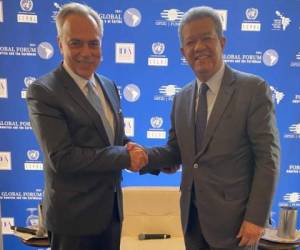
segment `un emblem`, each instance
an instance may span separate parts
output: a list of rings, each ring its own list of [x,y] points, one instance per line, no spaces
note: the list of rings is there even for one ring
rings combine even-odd
[[[154,54],[159,55],[163,54],[164,50],[165,50],[165,46],[164,43],[158,42],[156,42],[152,44],[152,50]]]
[[[246,11],[246,15],[247,19],[251,20],[255,20],[258,16],[258,9],[254,8],[248,8]]]
[[[159,117],[155,116],[157,117],[152,117],[150,120],[151,125],[154,129],[158,129],[162,127],[163,123],[163,121],[162,117]]]
[[[20,0],[20,6],[23,11],[31,11],[33,8],[33,4],[32,0]]]
[[[35,150],[29,150],[28,149],[27,154],[28,159],[33,161],[38,160],[39,156],[39,151]]]
[[[36,78],[31,76],[26,77],[24,79],[24,83],[27,88],[28,88],[30,84],[36,80]]]

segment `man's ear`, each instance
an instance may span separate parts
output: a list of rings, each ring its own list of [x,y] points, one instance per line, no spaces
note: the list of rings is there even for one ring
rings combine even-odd
[[[60,50],[60,53],[63,54],[63,51],[61,37],[59,36],[57,36],[57,40],[58,46]]]
[[[180,49],[182,56],[184,56],[186,58],[184,49],[181,47]]]
[[[223,36],[220,40],[221,45],[223,52],[225,47],[226,42],[226,38],[224,37]]]

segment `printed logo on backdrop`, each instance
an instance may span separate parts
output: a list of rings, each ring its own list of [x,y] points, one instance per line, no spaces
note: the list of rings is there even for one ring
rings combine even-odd
[[[279,57],[279,56],[276,50],[272,49],[268,49],[270,50],[265,51],[263,55],[263,61],[265,65],[270,67],[276,65],[278,61]]]
[[[168,66],[168,58],[164,55],[163,54],[165,50],[165,44],[161,42],[154,42],[152,45],[152,50],[153,54],[148,58],[148,66]]]
[[[133,64],[135,63],[135,43],[116,43],[115,46],[115,61],[116,63]]]
[[[26,210],[29,212],[29,216],[27,217],[25,223],[27,228],[28,227],[33,228],[37,228],[39,223],[38,224],[39,220],[37,212],[37,208],[28,208]]]
[[[32,130],[32,128],[29,121],[22,121],[4,120],[0,120],[0,130]]]
[[[227,29],[227,22],[228,12],[227,10],[219,9],[217,10],[216,10],[219,15],[219,16],[221,20],[223,31],[226,31]]]
[[[159,90],[159,94],[154,96],[154,101],[173,101],[174,95],[180,91],[182,89],[176,85],[172,84],[168,84],[170,85],[164,85],[160,86]]]
[[[133,84],[129,84],[125,86],[123,90],[123,94],[126,101],[127,100],[129,102],[136,102],[140,97],[140,89],[137,85]]]
[[[135,8],[129,8],[124,12],[124,16],[123,14],[125,24],[130,27],[137,27],[141,22],[142,16],[139,10]]]
[[[131,117],[124,117],[124,125],[125,135],[128,137],[134,137],[135,133],[135,119]]]
[[[300,67],[300,52],[298,52],[295,57],[295,60],[290,63],[290,67]]]
[[[11,168],[11,152],[0,152],[0,170],[11,170],[12,166]]]
[[[281,31],[285,31],[288,26],[290,25],[291,21],[291,19],[290,18],[283,15],[280,11],[276,10],[275,13],[276,17],[273,21],[272,26],[273,27],[272,30]]]
[[[7,79],[5,78],[0,78],[0,98],[8,98],[8,94],[7,83]]]
[[[29,46],[4,46],[0,47],[0,56],[30,56],[30,57],[34,56],[38,56],[43,59],[49,59],[53,56],[54,52],[53,46],[49,43],[47,42],[43,42],[38,45],[34,44],[29,44]]]
[[[27,153],[27,159],[24,164],[24,169],[27,170],[43,170],[43,165],[42,161],[39,160],[40,154],[38,150],[28,150]]]
[[[291,192],[293,193],[287,193],[283,196],[283,200],[286,202],[282,202],[284,203],[279,205],[299,206],[300,206],[300,193],[296,192]]]
[[[99,13],[99,16],[104,23],[105,24],[121,24],[123,23],[122,16],[122,10],[117,9],[112,13]]]
[[[165,139],[166,137],[166,132],[163,128],[162,130],[163,120],[163,118],[158,116],[155,116],[150,119],[151,128],[147,131],[147,138],[150,139]]]
[[[52,22],[55,22],[56,21],[56,17],[58,13],[58,12],[61,8],[61,5],[56,2],[54,2],[53,5],[56,9],[57,10],[52,11],[52,16],[51,16],[52,18]]]
[[[281,102],[285,95],[284,93],[279,91],[274,88],[276,87],[270,86],[270,88],[272,92],[272,98],[274,103],[279,104]]]
[[[296,124],[291,124],[288,128],[289,132],[285,134],[284,133],[284,138],[287,139],[300,139],[300,123],[294,123]]]
[[[2,234],[5,235],[10,235],[14,234],[13,230],[11,230],[11,226],[15,226],[14,219],[13,217],[3,217],[1,218],[2,228]]]
[[[247,8],[245,12],[246,18],[241,25],[241,30],[244,31],[252,31],[259,32],[261,29],[261,25],[260,21],[257,20],[257,18],[259,14],[259,10],[256,8]]]
[[[300,94],[296,94],[293,100],[292,101],[293,104],[300,104]]]
[[[23,88],[21,92],[21,98],[24,99],[26,98],[27,88],[28,90],[29,85],[36,80],[36,78],[32,76],[26,76],[24,79],[24,83],[26,88]]]
[[[174,26],[175,27],[179,26],[179,22],[181,21],[182,17],[184,14],[185,13],[177,9],[165,9],[160,13],[160,17],[163,19],[155,20],[155,25],[160,26],[165,26],[170,27]]]
[[[38,16],[31,10],[33,10],[34,4],[32,0],[20,0],[20,6],[21,10],[17,15],[17,22],[20,23],[38,23]]]
[[[54,53],[54,49],[52,45],[50,43],[46,42],[43,42],[39,44],[37,49],[38,53],[38,54],[42,59],[46,59],[46,60],[51,58],[52,57]]]
[[[181,56],[180,61],[181,61],[181,65],[187,66],[188,65],[189,65],[186,58],[183,56]]]
[[[279,56],[276,50],[272,49],[268,49],[263,53],[260,51],[256,51],[255,53],[251,54],[225,54],[224,53],[223,58],[226,63],[237,64],[263,64],[270,67],[276,65],[278,61],[279,57]]]
[[[4,22],[3,8],[3,2],[4,1],[0,0],[0,22]]]
[[[288,169],[286,171],[287,174],[300,174],[300,165],[294,164],[293,165],[289,165]]]
[[[0,200],[42,200],[43,196],[43,190],[41,189],[37,189],[34,191],[29,192],[11,191],[1,191],[0,196]]]

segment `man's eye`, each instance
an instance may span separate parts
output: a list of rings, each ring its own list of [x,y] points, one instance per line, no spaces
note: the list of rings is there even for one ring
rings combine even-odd
[[[190,40],[186,41],[185,45],[187,46],[191,46],[195,44],[195,41],[193,40]]]
[[[96,41],[92,41],[88,42],[88,46],[92,48],[98,48],[100,45],[100,43],[97,39]]]
[[[70,42],[68,43],[70,47],[77,48],[82,46],[83,44],[83,42],[79,40],[70,40],[72,41],[68,41]]]
[[[202,40],[206,42],[208,42],[212,40],[212,37],[210,36],[206,36],[208,37],[203,37],[203,39]]]

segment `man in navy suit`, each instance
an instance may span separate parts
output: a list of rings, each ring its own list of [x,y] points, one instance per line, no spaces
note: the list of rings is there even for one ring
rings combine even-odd
[[[185,241],[187,250],[213,249],[218,250],[255,249],[264,229],[270,210],[278,174],[280,149],[271,92],[265,81],[260,77],[235,70],[226,65],[223,60],[223,52],[225,44],[220,17],[216,11],[209,7],[197,7],[191,9],[184,14],[179,27],[179,32],[181,51],[195,74],[197,78],[185,86],[174,98],[171,116],[171,126],[167,146],[148,149],[149,167],[167,167],[176,164],[182,164],[181,197],[181,218]],[[128,148],[133,149],[134,145],[130,144]]]
[[[124,134],[123,120],[117,88],[111,80],[95,73],[101,59],[101,45],[103,33],[103,25],[98,14],[88,6],[76,3],[72,3],[62,6],[56,18],[59,47],[64,61],[58,68],[31,84],[27,93],[27,99],[31,125],[44,154],[45,187],[43,209],[46,227],[49,232],[51,250],[119,250],[122,216],[121,170],[127,168],[133,171],[138,171],[147,161],[147,157],[144,151],[138,148],[129,152],[124,146],[128,141]]]

